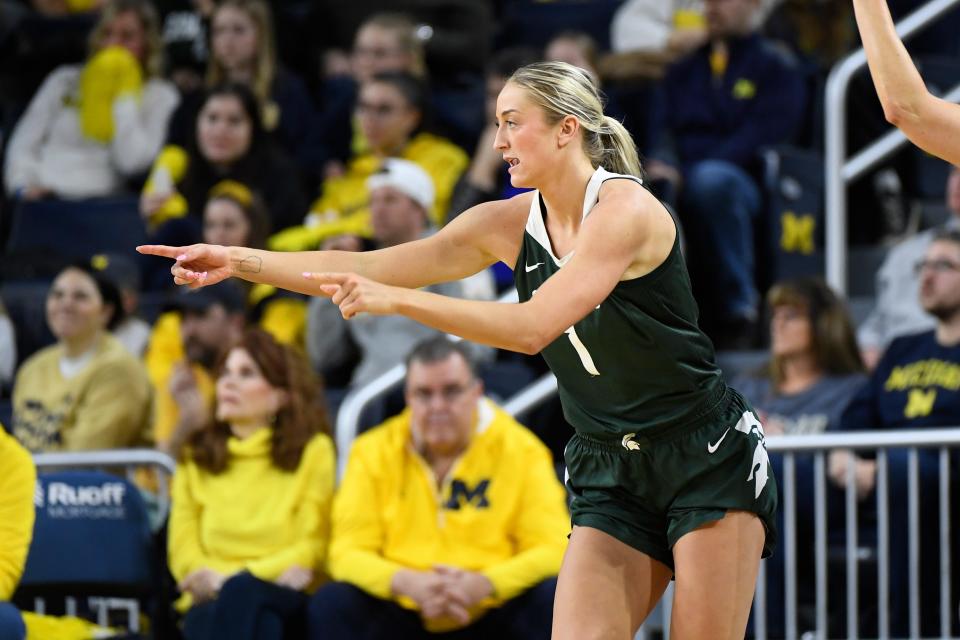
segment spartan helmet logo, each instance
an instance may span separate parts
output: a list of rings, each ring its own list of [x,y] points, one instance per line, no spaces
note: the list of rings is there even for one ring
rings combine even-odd
[[[630,433],[623,436],[621,444],[625,449],[630,450],[640,450],[641,448],[640,444],[633,440],[637,433]]]

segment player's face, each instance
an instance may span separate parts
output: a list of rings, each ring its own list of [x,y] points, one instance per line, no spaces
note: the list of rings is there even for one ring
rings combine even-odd
[[[556,134],[557,126],[548,125],[543,110],[527,98],[526,90],[508,81],[497,100],[497,115],[498,129],[494,144],[495,148],[510,166],[509,171],[512,185],[516,187],[535,187],[542,182],[541,177],[550,169],[552,158],[558,148]]]
[[[415,445],[426,449],[429,455],[455,455],[464,449],[469,442],[476,419],[477,404],[482,392],[482,385],[471,374],[467,365],[459,354],[454,353],[442,361],[427,363],[414,361],[408,369],[405,393],[407,403],[411,410],[411,423]]]
[[[229,352],[217,382],[216,389],[217,404],[216,409],[217,419],[232,424],[264,425],[269,423],[271,417],[276,415],[284,397],[283,391],[272,386],[265,377],[256,362],[244,348],[234,348]]]
[[[923,260],[919,265],[920,291],[920,302],[925,311],[942,320],[951,318],[960,311],[960,244],[947,240],[939,240],[932,243],[928,249]]]
[[[227,246],[243,246],[247,244],[250,232],[250,223],[240,206],[234,201],[224,198],[218,198],[208,202],[204,211],[203,224],[203,241],[210,244],[217,244]]]
[[[84,272],[76,269],[67,269],[56,277],[46,298],[46,314],[49,327],[54,336],[63,341],[82,340],[91,337],[106,326],[111,310],[105,303],[94,280]]]
[[[252,65],[256,57],[257,49],[259,45],[257,27],[252,17],[244,11],[234,6],[224,6],[217,11],[213,18],[212,31],[212,48],[214,58],[229,71],[247,68]]]
[[[771,351],[773,355],[783,358],[808,353],[812,350],[812,328],[808,311],[804,306],[783,304],[775,306],[772,310],[770,325],[771,335]]]

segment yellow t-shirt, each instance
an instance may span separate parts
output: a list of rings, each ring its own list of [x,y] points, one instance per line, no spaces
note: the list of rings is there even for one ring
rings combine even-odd
[[[70,451],[121,448],[142,446],[150,442],[151,388],[143,364],[135,358],[111,334],[103,334],[90,361],[74,376],[66,378],[61,371],[60,361],[65,352],[59,344],[52,345],[31,356],[22,366],[16,378],[13,395],[14,414],[13,433],[29,451]]]

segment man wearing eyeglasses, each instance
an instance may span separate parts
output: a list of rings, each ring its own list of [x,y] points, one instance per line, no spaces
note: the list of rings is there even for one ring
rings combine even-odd
[[[920,280],[913,268],[917,261],[922,259],[934,236],[943,229],[960,229],[960,169],[953,167],[946,182],[945,205],[949,213],[946,222],[939,226],[919,232],[901,241],[890,249],[876,276],[877,304],[858,330],[858,340],[865,363],[873,369],[886,346],[897,336],[933,329],[936,320],[921,307],[919,300]]]
[[[420,343],[408,357],[405,390],[407,410],[356,439],[334,507],[328,571],[334,580],[313,596],[309,609],[309,637],[326,640],[382,638],[427,639],[437,632],[450,632],[453,639],[549,639],[556,578],[570,528],[563,487],[557,479],[549,450],[532,434],[484,396],[466,345],[438,337]]]
[[[845,409],[840,421],[841,430],[960,427],[960,230],[952,229],[938,232],[916,267],[920,307],[935,320],[934,329],[895,338],[881,357],[868,382]],[[920,622],[923,637],[939,633],[939,527],[938,522],[939,462],[937,449],[917,450],[920,536]],[[908,543],[909,495],[907,482],[909,462],[907,449],[893,449],[888,452],[890,547],[890,585],[908,586],[909,566],[907,556]],[[897,588],[891,592],[891,632],[895,638],[908,634],[908,588]],[[857,458],[856,488],[869,506],[877,503],[873,492],[876,476],[872,461]],[[838,484],[845,485],[848,454],[838,452],[831,456],[830,475]]]

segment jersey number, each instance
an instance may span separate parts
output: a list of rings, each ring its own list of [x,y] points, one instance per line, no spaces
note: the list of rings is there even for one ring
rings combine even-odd
[[[585,370],[592,376],[596,376],[600,375],[589,352],[577,334],[573,325],[564,332],[568,337],[570,342],[577,353]]]

